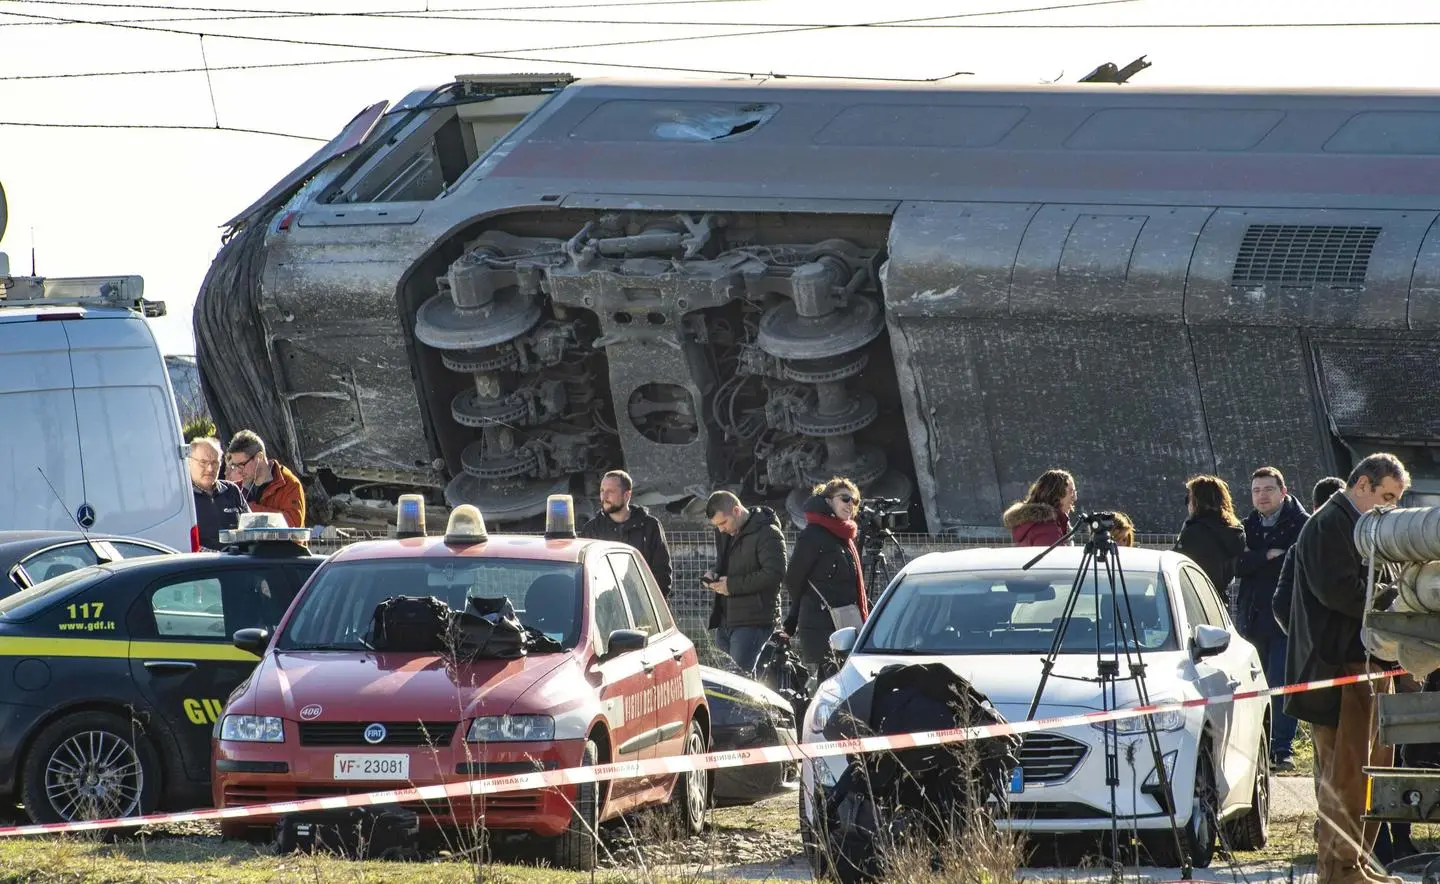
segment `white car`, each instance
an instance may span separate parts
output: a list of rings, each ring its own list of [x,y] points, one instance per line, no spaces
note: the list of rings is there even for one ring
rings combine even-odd
[[[817,742],[842,700],[891,664],[942,663],[981,690],[1010,722],[1026,719],[1081,562],[1081,546],[1055,548],[1028,572],[1021,567],[1040,551],[1027,548],[977,549],[929,554],[912,561],[894,578],[861,630],[840,630],[831,637],[832,648],[846,657],[840,672],[820,685],[803,721],[803,742]],[[1140,638],[1150,702],[1159,703],[1225,695],[1267,687],[1254,646],[1233,632],[1226,608],[1203,572],[1181,553],[1124,547],[1118,553],[1129,603]],[[1176,819],[1195,866],[1207,866],[1213,856],[1220,824],[1232,847],[1257,850],[1267,840],[1270,702],[1262,698],[1154,714],[1162,756],[1172,776]],[[1103,723],[1025,734],[1019,778],[1011,777],[1009,826],[1033,834],[1107,832],[1111,829],[1111,791],[1107,783]],[[1096,681],[1098,658],[1111,659],[1115,641],[1113,596],[1102,564],[1097,581],[1093,568],[1084,578],[1053,672],[1042,693],[1036,719],[1072,715],[1102,709],[1101,687]],[[1117,721],[1119,774],[1114,812],[1123,833],[1135,829],[1156,865],[1180,865],[1142,717]],[[801,831],[814,832],[817,796],[836,783],[846,764],[845,756],[831,756],[802,765]],[[1114,708],[1137,705],[1138,687],[1134,681],[1117,681]],[[1119,655],[1121,677],[1130,671],[1124,655]]]

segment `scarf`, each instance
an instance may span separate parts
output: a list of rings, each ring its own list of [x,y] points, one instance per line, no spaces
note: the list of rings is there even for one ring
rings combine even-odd
[[[855,542],[858,532],[858,527],[854,521],[841,519],[829,514],[813,512],[804,512],[807,524],[818,525],[845,543],[854,566],[857,603],[862,621],[868,618],[868,601],[866,596],[860,558]]]

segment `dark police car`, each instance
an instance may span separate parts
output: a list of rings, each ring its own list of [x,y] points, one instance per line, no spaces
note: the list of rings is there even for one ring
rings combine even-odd
[[[228,696],[254,669],[256,658],[232,645],[234,631],[256,626],[273,630],[302,584],[323,559],[296,542],[308,536],[307,530],[253,526],[222,534],[222,542],[237,544],[225,552],[129,559],[77,569],[0,599],[0,796],[20,800],[36,823],[135,815],[165,808],[208,804],[211,732]]]

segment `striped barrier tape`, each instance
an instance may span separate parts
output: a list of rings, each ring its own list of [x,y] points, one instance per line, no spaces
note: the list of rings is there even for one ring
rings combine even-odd
[[[725,751],[476,779],[446,784],[282,802],[102,820],[0,827],[0,838],[137,827],[154,824],[267,817],[322,810],[489,795],[620,779],[669,775],[744,766],[809,760],[823,757],[915,748],[1134,718],[1169,711],[1215,705],[1361,683],[1404,674],[1403,668],[1197,699],[1009,723],[808,743],[791,743],[753,749]]]

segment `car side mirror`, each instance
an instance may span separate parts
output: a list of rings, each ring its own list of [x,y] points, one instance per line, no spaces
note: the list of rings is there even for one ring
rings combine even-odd
[[[245,628],[235,632],[232,638],[233,644],[238,648],[258,656],[262,655],[269,642],[271,635],[269,630],[262,628]]]
[[[1197,662],[1202,659],[1220,654],[1227,650],[1230,644],[1232,637],[1229,630],[1211,625],[1199,624],[1194,627],[1191,642],[1191,655],[1193,660]]]
[[[847,656],[854,647],[858,637],[858,630],[854,627],[845,627],[832,633],[828,640],[830,649],[840,658]]]
[[[637,630],[621,629],[612,632],[607,641],[604,659],[610,659],[628,652],[643,650],[647,642],[647,635],[643,632]]]

